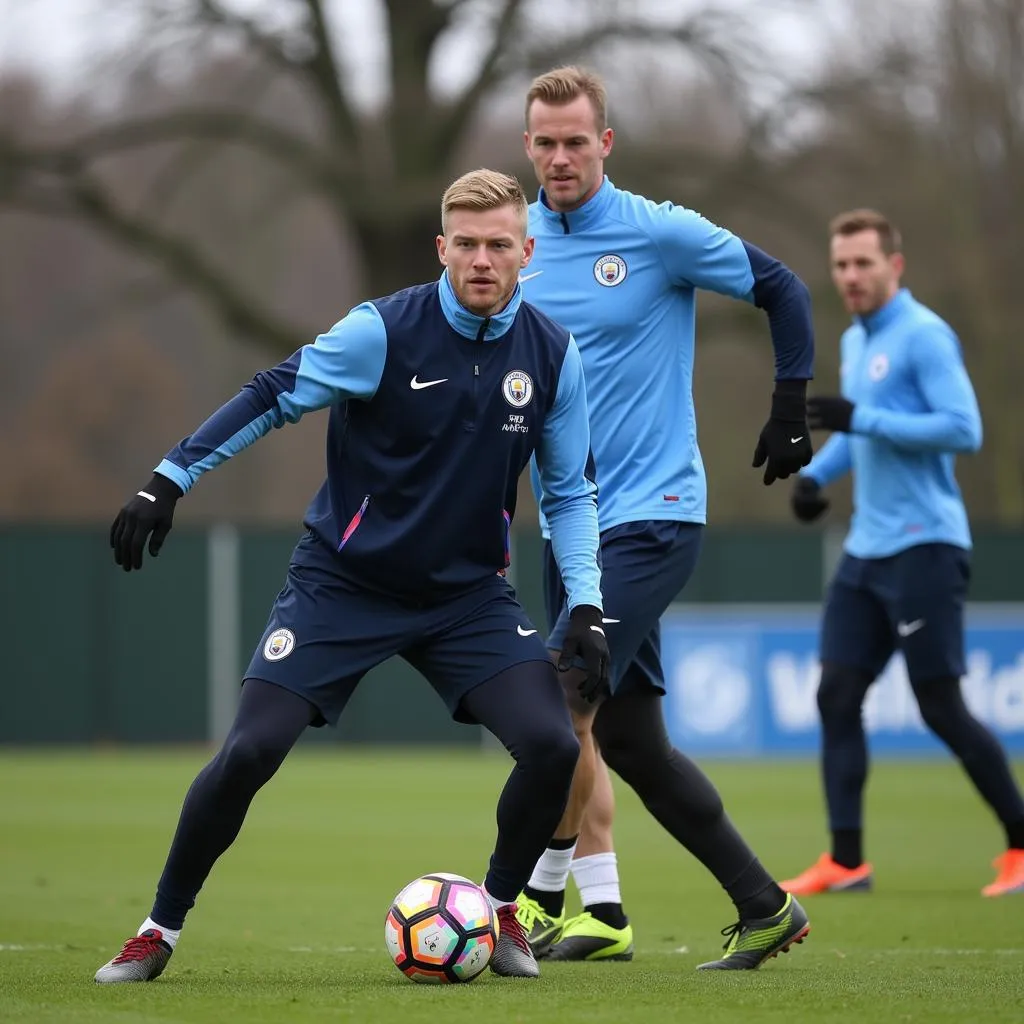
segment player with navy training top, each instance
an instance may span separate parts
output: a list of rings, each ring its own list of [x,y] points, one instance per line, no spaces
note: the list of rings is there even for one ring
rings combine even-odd
[[[529,214],[537,242],[534,260],[521,280],[528,299],[571,329],[578,343],[587,382],[591,437],[598,483],[605,626],[612,658],[611,695],[597,708],[579,701],[575,672],[562,673],[582,750],[567,810],[519,902],[519,916],[538,954],[561,960],[630,959],[634,932],[623,911],[612,834],[613,801],[605,763],[630,785],[664,828],[707,867],[732,899],[738,916],[723,957],[700,965],[701,969],[753,969],[804,936],[809,926],[802,908],[782,891],[729,821],[715,787],[697,766],[671,745],[660,701],[665,691],[658,620],[685,586],[695,566],[706,516],[706,480],[698,444],[692,391],[696,289],[708,289],[756,305],[766,313],[775,355],[775,381],[768,420],[755,447],[753,466],[764,466],[764,484],[792,475],[811,460],[812,451],[805,413],[806,384],[813,371],[813,334],[808,293],[802,282],[780,262],[689,209],[624,192],[604,175],[604,161],[612,150],[613,132],[606,124],[606,91],[598,75],[569,66],[538,76],[527,93],[525,146],[542,189]],[[549,543],[544,559],[550,648],[557,653],[568,628],[566,587]],[[570,870],[580,890],[584,912],[566,920],[563,895]],[[534,472],[544,538],[553,543],[543,478]]]
[[[805,523],[818,519],[830,505],[822,489],[848,472],[853,474],[853,517],[824,607],[820,657],[822,665],[817,699],[822,725],[822,771],[833,848],[802,873],[781,884],[794,894],[870,890],[874,873],[863,852],[863,795],[869,765],[861,709],[869,688],[897,649],[901,651],[924,724],[951,750],[1004,828],[1007,848],[996,860],[997,878],[982,890],[986,897],[1024,891],[1024,801],[999,741],[964,705],[960,680],[965,671],[963,614],[970,572],[971,529],[954,472],[956,454],[979,450],[983,422],[954,330],[900,284],[905,264],[898,230],[877,210],[859,209],[838,215],[829,227],[832,279],[854,321],[841,338],[841,395],[813,396],[809,401],[810,426],[834,432],[796,482],[792,498],[794,514]]]
[[[236,838],[254,794],[270,779],[306,727],[336,722],[363,674],[398,653],[424,675],[458,721],[481,723],[507,747],[516,763],[497,804],[497,841],[484,882],[502,929],[490,966],[499,975],[536,978],[538,967],[516,916],[515,900],[564,810],[579,747],[549,653],[504,577],[518,479],[533,455],[539,467],[556,556],[570,594],[571,622],[563,653],[587,663],[582,693],[591,696],[607,684],[607,647],[602,626],[597,517],[584,380],[577,346],[568,331],[523,301],[517,278],[532,256],[525,195],[515,178],[482,169],[463,176],[445,191],[437,249],[444,271],[439,280],[358,305],[326,333],[250,383],[159,462],[151,481],[121,510],[110,531],[116,560],[126,571],[141,568],[145,542],[156,556],[171,525],[175,503],[206,473],[271,430],[328,406],[327,478],[309,506],[284,584],[244,677],[237,715],[221,750],[196,778],[187,795],[150,915],[117,956],[97,971],[97,982],[149,981],[163,972],[194,902],[214,863]]]

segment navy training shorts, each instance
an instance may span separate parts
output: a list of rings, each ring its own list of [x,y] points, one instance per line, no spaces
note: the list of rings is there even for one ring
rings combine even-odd
[[[844,554],[829,588],[823,614],[820,661],[858,668],[876,678],[897,649],[902,650],[911,680],[962,676],[965,671],[964,644],[964,611],[970,576],[969,552],[959,547],[938,542],[915,546],[886,558],[862,559]]]
[[[399,655],[424,675],[457,721],[472,721],[459,710],[464,694],[513,666],[530,661],[549,661],[549,655],[538,630],[519,603],[510,584],[499,574],[484,580],[479,587],[423,608],[359,588],[335,574],[330,567],[331,552],[318,553],[321,542],[308,533],[295,549],[284,586],[275,601],[263,634],[243,678],[258,678],[288,689],[313,703],[323,720],[313,724],[335,724],[364,674],[394,655]]]
[[[661,654],[660,618],[688,583],[696,565],[703,535],[703,524],[670,520],[649,520],[621,524],[600,533],[604,626],[611,656],[610,681],[613,694],[639,688],[652,688],[664,694],[665,685]],[[569,624],[565,589],[548,540],[544,544],[543,567],[546,612],[549,628],[548,649],[560,650]]]

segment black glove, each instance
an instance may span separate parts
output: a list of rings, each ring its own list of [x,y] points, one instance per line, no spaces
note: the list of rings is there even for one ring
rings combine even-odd
[[[110,528],[110,545],[114,550],[115,562],[127,572],[142,567],[143,548],[150,533],[149,554],[155,558],[171,528],[175,504],[183,495],[182,490],[168,478],[155,473],[150,482],[124,505]]]
[[[609,651],[602,623],[602,611],[592,606],[579,604],[570,611],[568,628],[557,665],[559,672],[570,670],[574,657],[580,657],[586,665],[587,676],[577,687],[582,697],[589,702],[593,702],[600,696],[609,692]]]
[[[791,497],[791,507],[796,518],[804,522],[810,523],[820,517],[830,506],[830,501],[823,493],[820,486],[813,478],[806,476],[797,476]]]
[[[813,429],[821,429],[839,432],[849,432],[853,413],[855,408],[854,403],[840,396],[814,396],[807,400],[807,415],[809,426]]]
[[[772,398],[770,417],[761,432],[755,451],[752,465],[755,469],[765,464],[764,484],[769,485],[777,479],[785,479],[810,462],[813,454],[806,414],[806,380],[783,380],[777,382]]]

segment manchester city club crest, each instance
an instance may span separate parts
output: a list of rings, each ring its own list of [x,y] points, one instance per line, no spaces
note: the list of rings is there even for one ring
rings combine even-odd
[[[594,265],[594,276],[601,285],[608,287],[619,285],[624,281],[627,275],[627,266],[624,260],[620,256],[613,254],[607,254],[600,257]]]
[[[890,366],[888,356],[883,353],[877,353],[871,357],[868,366],[868,375],[871,380],[875,382],[880,381],[888,375]]]
[[[508,404],[515,408],[524,408],[532,399],[534,387],[531,377],[523,371],[513,370],[504,377],[502,384],[502,393]]]
[[[263,649],[263,657],[269,661],[278,661],[288,656],[294,648],[295,642],[295,637],[291,630],[284,628],[279,628],[272,632],[265,642]]]

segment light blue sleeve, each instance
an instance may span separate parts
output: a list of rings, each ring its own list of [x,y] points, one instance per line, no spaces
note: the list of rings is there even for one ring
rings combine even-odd
[[[560,374],[555,400],[546,420],[536,452],[536,460],[542,493],[541,508],[549,526],[553,554],[561,573],[570,610],[579,605],[590,605],[602,610],[601,577],[598,559],[599,539],[595,469],[590,447],[590,429],[582,362],[574,339],[570,338]]]
[[[810,295],[805,283],[783,263],[725,229],[714,224],[692,210],[666,204],[658,208],[657,235],[663,260],[674,283],[712,291],[752,303],[767,313],[775,358],[775,380],[808,380],[813,378],[815,348]]]
[[[666,203],[657,207],[654,223],[655,238],[667,271],[674,284],[703,289],[752,302],[754,298],[755,275],[742,240],[731,232],[714,224],[693,210]]]
[[[925,412],[907,412],[856,405],[851,423],[852,432],[886,440],[899,448],[916,451],[975,452],[981,447],[983,430],[981,417],[975,393],[963,362],[956,337],[946,330],[935,328],[910,340],[916,380],[929,411]]]
[[[201,475],[242,451],[272,429],[300,420],[304,414],[350,399],[369,399],[376,391],[382,375],[387,351],[387,334],[381,315],[371,303],[360,304],[330,329],[277,366],[257,373],[252,380],[169,453],[154,470],[172,480],[186,493]]]
[[[851,470],[852,462],[849,439],[849,435],[845,433],[833,433],[823,446],[815,453],[810,464],[800,471],[800,475],[809,477],[823,487],[837,480]]]

